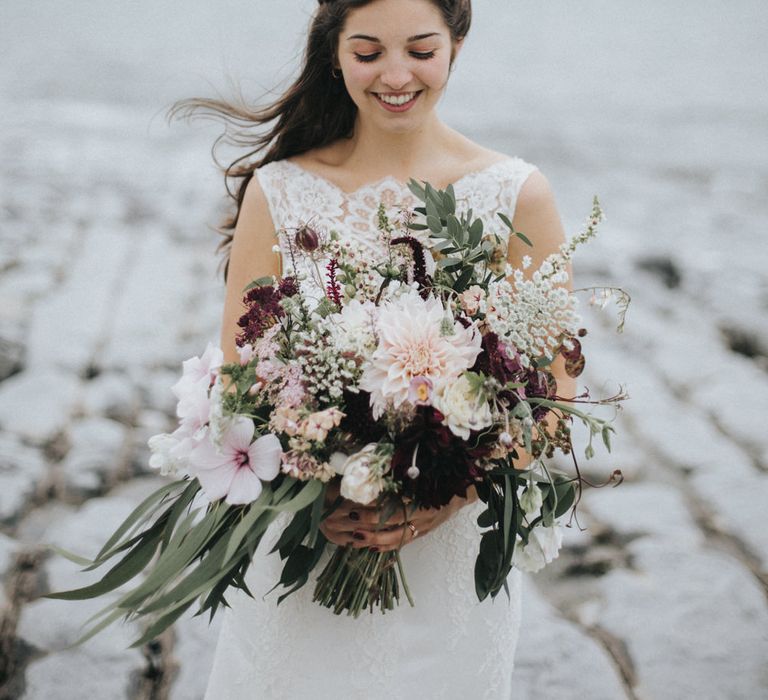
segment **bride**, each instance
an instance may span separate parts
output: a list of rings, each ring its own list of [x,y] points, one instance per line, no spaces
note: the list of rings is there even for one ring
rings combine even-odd
[[[524,253],[533,257],[534,267],[565,239],[547,179],[532,165],[477,145],[442,122],[435,111],[471,23],[471,0],[321,0],[312,21],[301,75],[278,101],[261,112],[212,100],[191,100],[181,104],[188,109],[212,112],[239,124],[271,126],[252,140],[255,149],[228,168],[226,175],[238,182],[235,217],[225,224],[226,290],[221,342],[226,362],[237,361],[236,340],[243,288],[254,278],[280,274],[284,258],[275,252],[276,230],[307,224],[354,238],[376,249],[376,209],[381,201],[392,211],[417,204],[405,184],[412,176],[442,189],[452,182],[460,206],[469,207],[490,223],[502,211],[535,243],[531,249],[509,240],[508,260],[519,267]],[[267,555],[285,521],[275,521],[245,577],[253,598],[239,591],[229,598],[205,697],[209,700],[364,698],[370,700],[446,698],[507,699],[513,695],[512,671],[520,618],[520,574],[514,568],[508,579],[509,593],[478,604],[472,571],[479,541],[476,519],[483,505],[472,490],[441,509],[419,509],[407,523],[396,515],[378,530],[376,510],[346,500],[321,526],[330,543],[390,550],[399,547],[415,605],[358,617],[335,616],[312,601],[312,582],[277,605],[276,594],[264,596],[279,578],[282,564],[276,554]],[[569,381],[560,367],[553,368],[563,390]]]

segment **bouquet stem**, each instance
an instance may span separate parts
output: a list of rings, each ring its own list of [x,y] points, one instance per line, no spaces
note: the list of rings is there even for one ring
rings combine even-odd
[[[379,607],[383,613],[399,604],[401,584],[409,605],[414,606],[414,602],[405,578],[399,551],[373,552],[368,549],[356,549],[349,546],[344,548],[338,547],[318,578],[314,593],[313,600],[328,608],[338,615],[344,612],[356,618],[368,607],[372,613],[375,606]]]

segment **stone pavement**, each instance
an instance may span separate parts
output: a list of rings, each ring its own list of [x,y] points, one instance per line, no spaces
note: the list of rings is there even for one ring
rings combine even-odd
[[[42,591],[82,585],[87,579],[72,563],[43,552],[42,543],[56,543],[88,556],[159,478],[147,469],[147,437],[173,426],[173,398],[169,390],[181,361],[217,338],[222,295],[213,257],[214,236],[204,225],[215,221],[219,183],[206,167],[207,140],[144,134],[113,113],[94,130],[83,113],[60,113],[56,130],[40,129],[34,118],[4,118],[0,155],[0,470],[0,698],[201,699],[219,623],[185,617],[170,633],[140,651],[126,648],[136,629],[114,626],[78,649],[66,649],[86,617],[104,603],[79,605],[40,598]],[[614,452],[581,464],[588,477],[597,483],[620,467],[626,480],[619,488],[588,489],[559,561],[526,581],[523,628],[515,674],[515,699],[757,700],[768,696],[768,530],[764,523],[768,493],[767,356],[758,331],[726,335],[711,321],[714,313],[668,259],[648,257],[626,231],[606,226],[603,238],[581,256],[580,284],[610,283],[626,285],[634,296],[623,335],[615,335],[611,307],[598,315],[585,311],[592,331],[584,343],[589,365],[586,380],[594,395],[609,395],[624,383],[632,396],[618,420]]]

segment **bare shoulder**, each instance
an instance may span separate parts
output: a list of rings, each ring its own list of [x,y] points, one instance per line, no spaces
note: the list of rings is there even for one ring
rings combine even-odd
[[[513,258],[522,258],[522,255],[530,255],[536,263],[551,253],[556,252],[565,239],[565,234],[552,189],[546,176],[538,170],[534,170],[526,179],[519,192],[512,222],[515,229],[523,233],[533,243],[533,247],[525,249],[516,237],[510,240],[509,258],[514,262]]]

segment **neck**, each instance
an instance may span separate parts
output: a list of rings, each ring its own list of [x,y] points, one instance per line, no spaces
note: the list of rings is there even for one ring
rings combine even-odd
[[[433,113],[432,117],[416,129],[405,132],[390,132],[379,129],[374,125],[357,120],[352,137],[347,143],[345,162],[347,166],[374,175],[392,175],[404,180],[422,169],[420,165],[430,162],[445,146],[450,137],[451,130]]]

